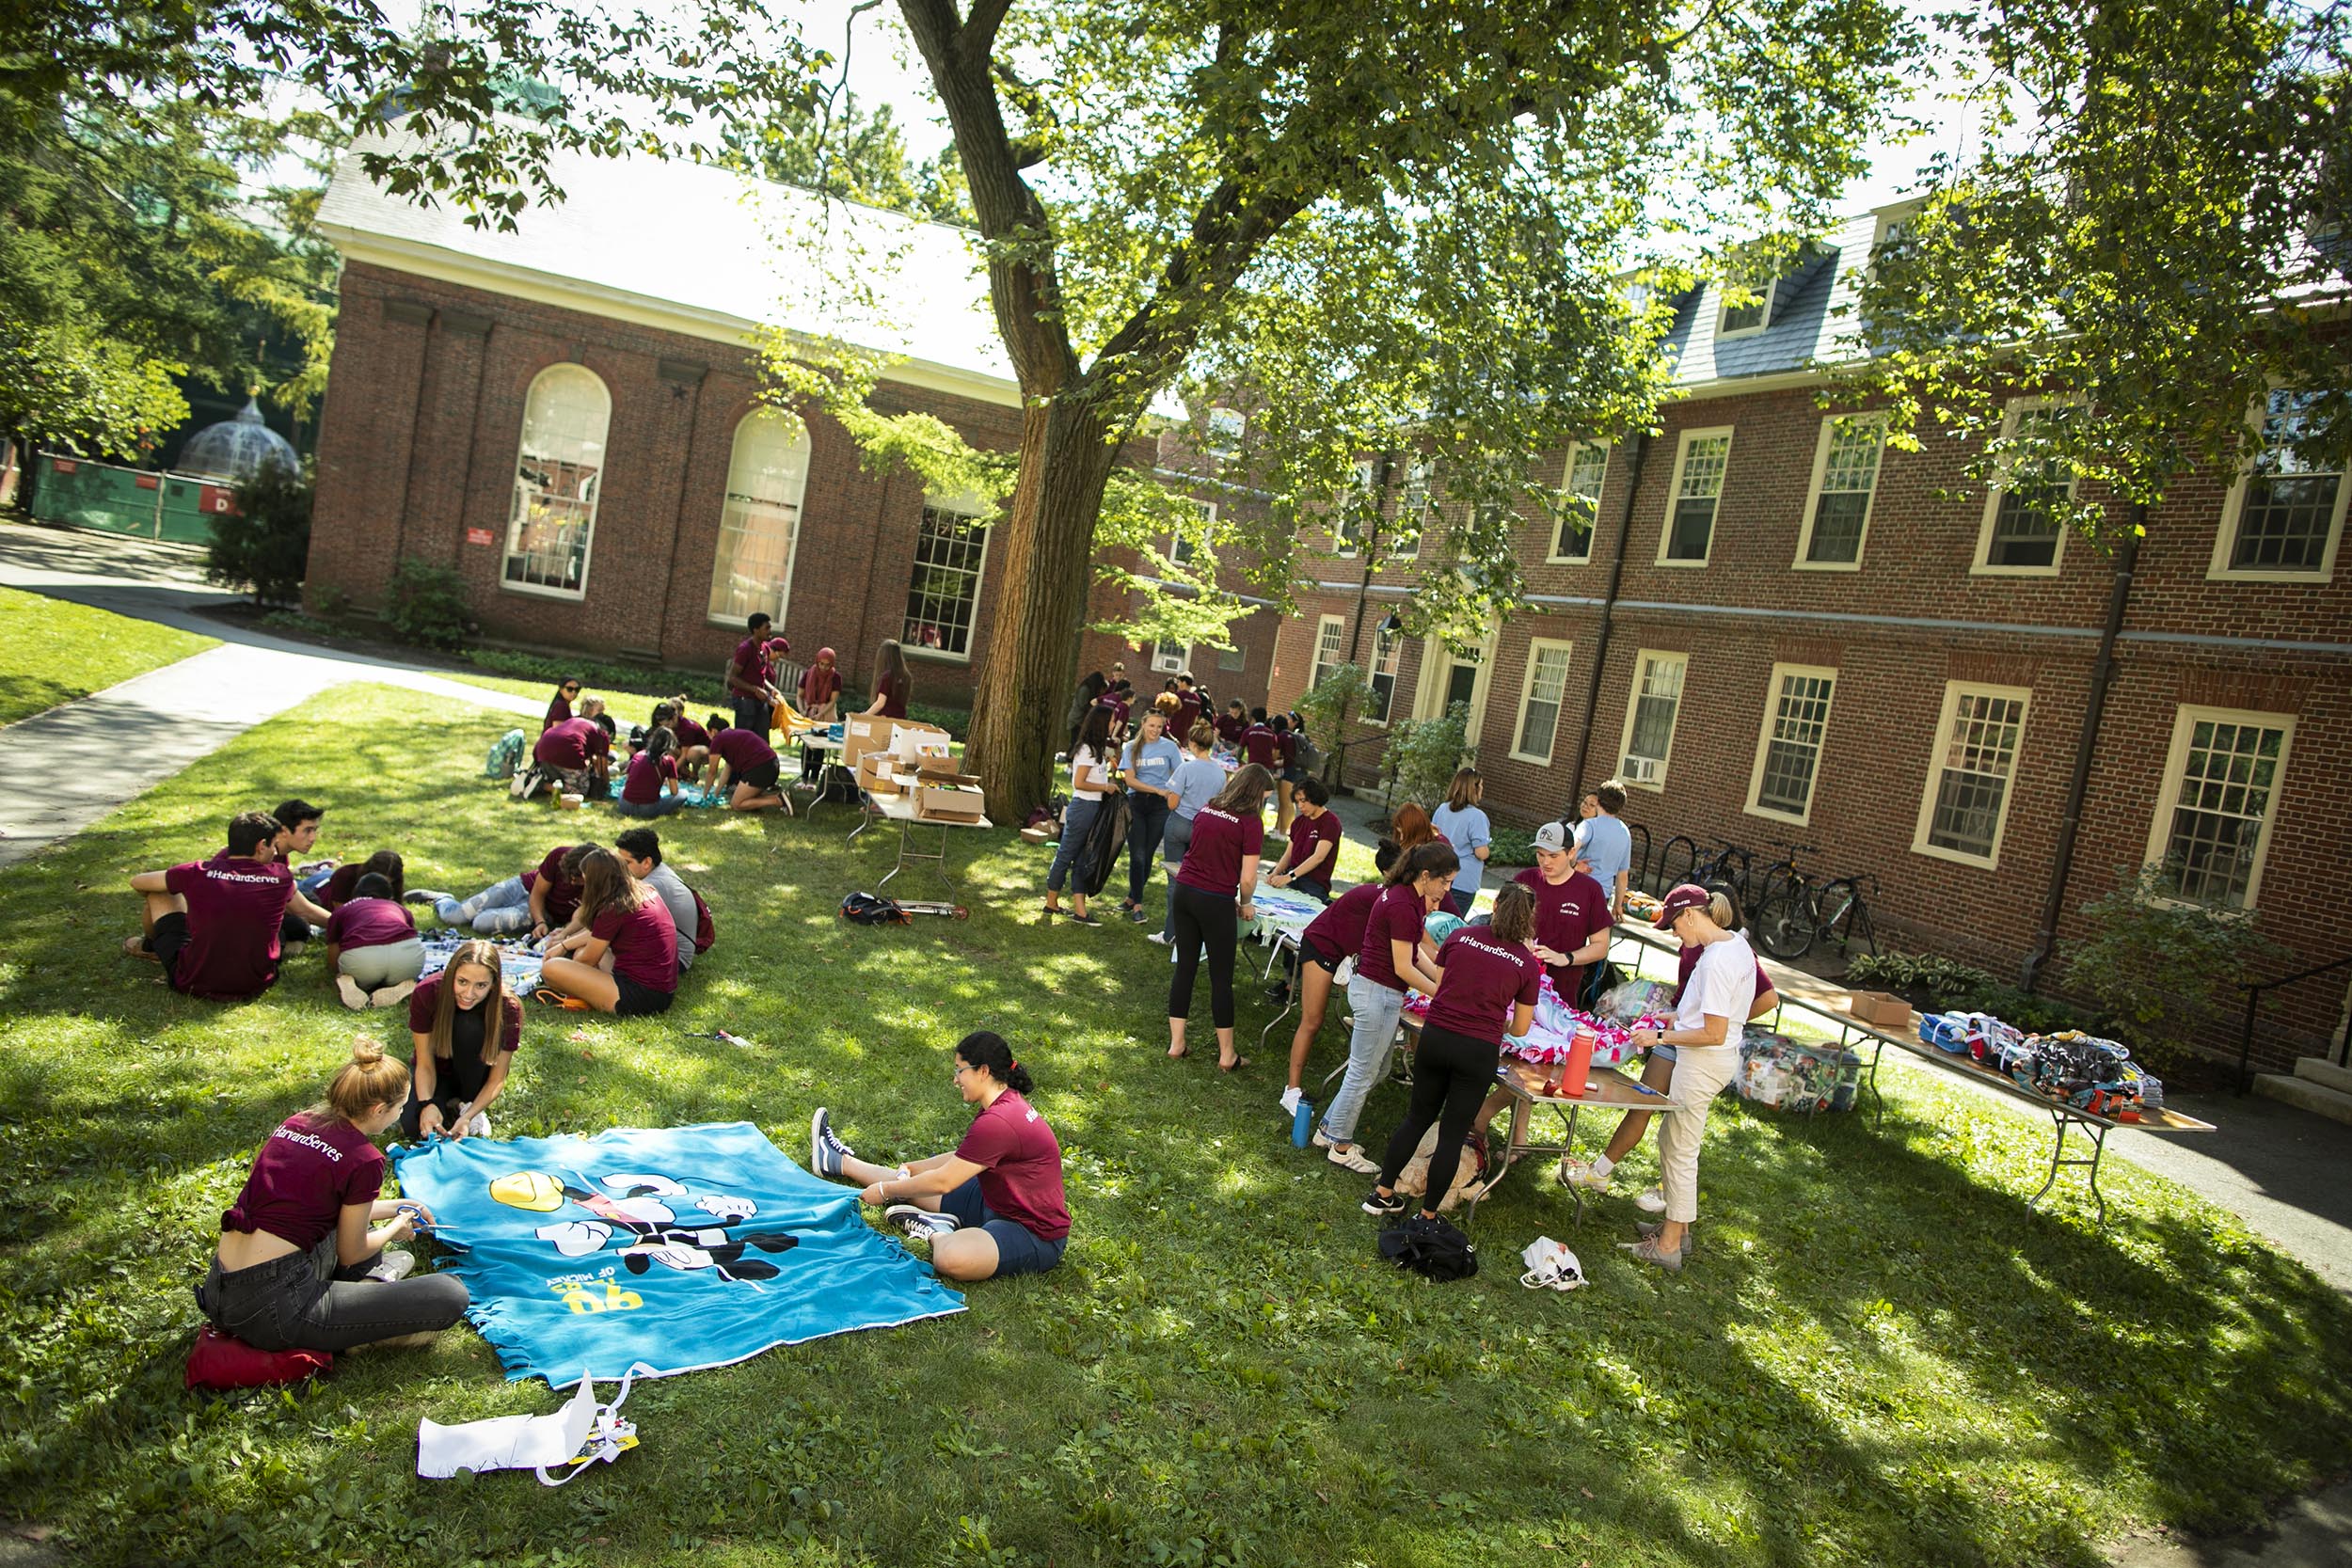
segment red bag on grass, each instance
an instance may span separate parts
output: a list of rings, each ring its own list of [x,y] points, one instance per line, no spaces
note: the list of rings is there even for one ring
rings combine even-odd
[[[185,1374],[185,1387],[224,1390],[299,1382],[333,1368],[333,1353],[295,1349],[279,1352],[264,1352],[225,1334],[209,1323],[200,1330],[189,1355]]]

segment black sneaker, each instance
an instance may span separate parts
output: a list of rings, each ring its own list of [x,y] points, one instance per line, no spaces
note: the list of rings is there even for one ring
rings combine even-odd
[[[1376,1217],[1389,1217],[1402,1213],[1406,1207],[1406,1200],[1401,1193],[1392,1193],[1384,1196],[1375,1186],[1359,1205],[1363,1212]]]
[[[1290,998],[1290,988],[1287,983],[1277,983],[1265,987],[1264,996],[1267,1003],[1279,1008],[1287,1007]]]

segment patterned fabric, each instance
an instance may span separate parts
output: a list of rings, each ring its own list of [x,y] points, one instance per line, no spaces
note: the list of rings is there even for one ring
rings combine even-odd
[[[1856,1053],[1832,1046],[1814,1046],[1753,1025],[1744,1030],[1740,1047],[1740,1069],[1732,1085],[1740,1098],[1752,1102],[1800,1113],[1851,1111],[1859,1089],[1861,1060]]]

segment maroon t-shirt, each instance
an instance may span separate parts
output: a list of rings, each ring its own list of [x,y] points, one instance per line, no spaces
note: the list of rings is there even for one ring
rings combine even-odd
[[[1534,937],[1539,944],[1568,956],[1613,925],[1608,894],[1588,873],[1576,872],[1560,884],[1548,883],[1538,868],[1530,867],[1516,874],[1514,881],[1529,887],[1537,900]],[[1586,966],[1569,964],[1550,967],[1549,972],[1563,1001],[1574,1005]]]
[[[1179,691],[1178,695],[1180,705],[1177,733],[1180,737],[1188,734],[1192,725],[1200,721],[1204,711],[1204,703],[1197,692],[1186,692]]]
[[[1321,861],[1305,874],[1303,880],[1321,887],[1327,895],[1342,839],[1341,824],[1337,814],[1326,808],[1311,821],[1303,812],[1295,816],[1288,831],[1291,867],[1294,872],[1312,854],[1318,844],[1328,843],[1330,848]]]
[[[578,909],[582,891],[581,884],[564,876],[560,865],[573,846],[560,846],[549,851],[535,870],[524,872],[521,878],[526,893],[533,891],[538,881],[545,879],[549,884],[545,902],[548,923],[551,927],[566,924]]]
[[[1425,910],[1421,896],[1409,882],[1384,888],[1370,912],[1358,954],[1358,974],[1398,990],[1408,989],[1393,966],[1391,942],[1401,941],[1417,947],[1422,934]]]
[[[1253,812],[1240,816],[1211,804],[1200,807],[1193,819],[1192,836],[1174,880],[1218,896],[1232,897],[1238,890],[1244,858],[1260,854],[1265,834],[1263,818]]]
[[[380,1193],[386,1156],[363,1132],[339,1117],[314,1122],[306,1112],[285,1120],[262,1146],[235,1205],[222,1214],[221,1231],[268,1232],[307,1252],[334,1231],[343,1206],[374,1202]]]
[[[1246,720],[1231,714],[1224,714],[1216,717],[1213,721],[1213,726],[1218,737],[1229,747],[1237,746],[1249,727]]]
[[[634,911],[610,908],[591,922],[590,935],[611,944],[614,973],[655,991],[675,992],[678,979],[676,929],[672,916],[659,895],[648,891]]]
[[[632,756],[628,764],[620,798],[633,803],[647,804],[659,800],[664,781],[676,779],[675,760],[667,754],[657,760],[649,752],[641,752]]]
[[[1280,766],[1286,770],[1295,765],[1297,747],[1297,736],[1286,730],[1275,733],[1275,743]]]
[[[1071,1229],[1058,1142],[1046,1121],[1018,1092],[1008,1089],[979,1114],[954,1152],[956,1157],[983,1167],[977,1179],[984,1205],[999,1216],[1011,1220],[1044,1241],[1064,1239]]]
[[[903,674],[896,676],[885,674],[877,677],[876,693],[882,700],[878,717],[899,719],[908,717],[907,705],[911,695],[911,677]]]
[[[431,1035],[438,1004],[439,989],[447,975],[446,971],[419,982],[408,1002],[408,1022],[412,1034]],[[499,1040],[502,1053],[518,1050],[523,1027],[523,1011],[520,999],[510,993],[503,998],[503,1022]],[[470,1035],[475,1042],[473,1049],[479,1051],[480,1031],[465,1029],[468,1009],[453,1009],[453,1051],[460,1045],[460,1036]],[[479,1006],[472,1010],[478,1021],[482,1010]]]
[[[750,692],[730,689],[730,697],[754,695],[769,682],[773,671],[766,654],[766,638],[752,635],[739,641],[733,656],[732,668],[735,678],[754,689]]]
[[[1301,939],[1326,953],[1340,958],[1354,957],[1360,950],[1372,909],[1384,889],[1380,882],[1366,882],[1352,887],[1311,921]]]
[[[813,665],[803,672],[799,689],[802,708],[806,711],[814,711],[834,698],[841,689],[841,677],[837,668]]]
[[[223,852],[211,860],[174,866],[166,872],[167,890],[185,899],[189,940],[175,960],[174,977],[182,992],[207,1000],[241,1001],[267,990],[278,978],[280,924],[295,889],[293,871],[281,863],[235,859]]]
[[[409,940],[417,935],[410,912],[400,903],[387,899],[371,897],[351,900],[336,907],[326,928],[325,942],[342,950],[386,945]]]
[[[724,761],[733,774],[739,778],[752,769],[776,759],[776,753],[762,735],[741,728],[730,727],[722,730],[712,736],[709,745],[711,753]]]
[[[1526,945],[1500,941],[1489,929],[1465,926],[1449,934],[1439,949],[1437,960],[1442,979],[1426,1016],[1426,1023],[1500,1046],[1517,1004],[1536,1004],[1545,965]]]
[[[1705,949],[1702,945],[1683,947],[1678,951],[1677,994],[1678,999],[1682,988],[1687,985]],[[1759,960],[1756,966],[1756,995],[1761,997],[1765,992],[1774,988]],[[1745,1020],[1733,1020],[1736,1026]]]
[[[358,880],[365,872],[364,863],[356,863],[338,867],[313,895],[313,901],[331,911],[351,899]]]
[[[707,748],[710,741],[710,734],[701,723],[681,716],[673,721],[672,728],[681,748],[703,747]]]
[[[557,723],[570,720],[573,716],[569,700],[559,693],[552,700],[543,721],[542,732]]]
[[[1279,751],[1274,734],[1269,727],[1253,723],[1245,730],[1238,741],[1245,762],[1272,768],[1277,765]]]
[[[612,742],[599,724],[589,719],[569,719],[552,725],[541,736],[533,750],[533,760],[543,766],[567,771],[575,771],[586,768],[591,757],[604,754]]]

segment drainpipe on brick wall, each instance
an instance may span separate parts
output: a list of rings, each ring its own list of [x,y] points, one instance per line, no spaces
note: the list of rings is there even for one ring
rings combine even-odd
[[[1614,603],[1619,598],[1623,567],[1638,487],[1650,438],[1638,433],[1631,438],[1629,467],[1609,583],[1600,609],[1599,624],[1596,636],[1583,723],[1580,731],[1570,779],[1572,793],[1561,819],[1573,822],[1576,803],[1581,797],[1591,733],[1600,691],[1604,662],[1611,634]]]
[[[2115,649],[2123,623],[2147,515],[2145,503],[2135,503],[2131,512],[2133,530],[2118,549],[2108,610],[2096,654],[2066,800],[2058,830],[2052,874],[2034,943],[2022,966],[2020,987],[2030,993],[2055,949],[2058,925],[2062,916],[2080,821],[2102,726],[2104,710],[2113,679]]]

